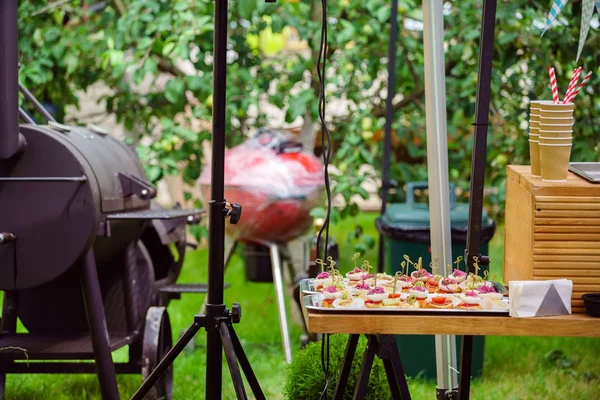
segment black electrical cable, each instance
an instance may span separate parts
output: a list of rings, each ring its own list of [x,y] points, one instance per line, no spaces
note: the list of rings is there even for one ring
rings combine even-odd
[[[317,238],[316,250],[317,257],[321,256],[321,239],[324,231],[325,232],[324,251],[323,260],[327,259],[329,244],[329,229],[332,201],[330,184],[328,170],[331,154],[331,138],[327,127],[325,115],[326,109],[325,93],[326,65],[326,60],[328,51],[327,38],[327,9],[326,0],[321,0],[322,12],[322,18],[321,37],[318,60],[317,61],[317,72],[319,80],[319,88],[320,88],[318,109],[321,123],[321,144],[324,166],[324,178],[327,197],[327,208],[324,222],[319,231]],[[322,340],[321,347],[321,362],[325,378],[325,385],[321,395],[320,399],[326,399],[329,385],[330,347],[329,335],[327,333]],[[325,144],[325,138],[327,138],[327,142]]]

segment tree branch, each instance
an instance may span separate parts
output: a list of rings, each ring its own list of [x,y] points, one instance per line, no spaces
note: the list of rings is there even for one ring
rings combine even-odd
[[[406,96],[399,102],[394,105],[393,110],[396,111],[405,107],[417,100],[423,95],[425,90],[424,85],[422,85],[415,88],[411,93]],[[374,108],[372,115],[377,118],[385,116],[385,107],[382,106]],[[445,67],[445,73],[447,76],[450,72],[458,62],[457,60],[447,60]],[[388,95],[394,95],[389,93],[388,93]]]

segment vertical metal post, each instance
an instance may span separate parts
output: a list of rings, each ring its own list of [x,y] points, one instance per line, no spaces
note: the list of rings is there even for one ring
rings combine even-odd
[[[208,253],[208,286],[207,319],[206,394],[205,399],[222,399],[222,344],[218,326],[215,322],[219,312],[224,310],[223,302],[224,282],[225,219],[224,178],[226,105],[226,67],[228,11],[228,0],[214,0],[213,88],[212,143],[211,176],[211,199],[209,205],[209,221],[210,227]]]
[[[491,84],[497,0],[484,0],[481,31],[478,79],[477,84],[475,125],[472,154],[468,229],[467,234],[467,245],[465,253],[465,259],[467,267],[467,272],[474,272],[474,257],[479,257],[483,265],[489,264],[489,259],[480,255],[482,223],[482,216],[487,145]],[[461,360],[460,400],[469,400],[472,357],[473,336],[463,336],[463,342]]]
[[[381,200],[381,215],[384,215],[387,205],[388,192],[390,183],[390,164],[391,142],[391,130],[394,112],[392,100],[395,95],[396,50],[398,30],[397,16],[398,0],[392,0],[390,22],[390,36],[388,50],[388,77],[386,106],[385,115],[386,113],[385,132],[383,150]],[[385,257],[384,238],[381,232],[379,236],[378,259],[378,271],[383,273],[385,262]]]
[[[269,243],[268,245],[271,259],[273,280],[276,294],[276,301],[278,310],[282,343],[285,357],[287,363],[291,363],[292,359],[292,354],[289,333],[286,308],[283,275],[281,265],[281,261],[280,252],[277,243]]]
[[[18,0],[4,0],[0,2],[0,47],[0,159],[7,159],[12,157],[19,151],[20,145],[20,136],[18,132],[19,115],[18,98],[18,43],[17,14]]]
[[[487,139],[489,116],[490,96],[496,13],[497,0],[484,0],[481,33],[476,102],[476,112],[474,126],[474,136],[472,153],[469,212],[469,218],[467,236],[466,261],[468,272],[474,272],[473,263],[473,256],[480,256],[482,222],[483,196],[484,187]]]
[[[431,249],[432,255],[438,256],[442,267],[441,271],[445,275],[452,271],[446,271],[446,265],[452,263],[450,227],[449,190],[446,117],[445,73],[444,50],[443,7],[443,0],[429,0],[423,2],[424,26],[426,128],[427,134],[428,176],[431,242]],[[436,347],[436,361],[438,388],[438,393],[442,393],[457,387],[457,379],[455,371],[456,361],[456,349],[454,336],[443,336],[437,335],[435,339]]]

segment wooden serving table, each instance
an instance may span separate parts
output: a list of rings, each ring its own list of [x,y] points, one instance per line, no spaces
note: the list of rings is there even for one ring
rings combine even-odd
[[[600,318],[593,318],[586,314],[574,314],[566,316],[526,318],[513,318],[506,316],[470,316],[466,315],[454,316],[414,315],[372,315],[364,313],[358,314],[314,312],[307,309],[305,315],[309,332],[313,333],[344,334],[394,334],[451,335],[498,336],[561,336],[584,337],[600,337]]]
[[[399,353],[393,335],[413,334],[432,335],[452,335],[463,336],[463,352],[459,368],[460,380],[458,391],[450,394],[438,394],[438,398],[469,399],[473,336],[558,336],[581,337],[600,337],[600,318],[594,318],[586,314],[575,314],[564,316],[525,318],[513,318],[508,316],[432,315],[396,315],[379,313],[319,311],[309,310],[303,307],[303,311],[308,331],[312,333],[333,334],[350,334],[349,339],[335,392],[334,399],[342,399],[360,334],[367,335],[368,343],[354,395],[354,399],[364,399],[375,354],[382,359],[394,399],[409,400],[410,395]]]

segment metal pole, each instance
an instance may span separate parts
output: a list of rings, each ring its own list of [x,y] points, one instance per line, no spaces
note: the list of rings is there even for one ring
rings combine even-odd
[[[469,218],[467,236],[467,245],[465,261],[469,272],[473,272],[474,256],[480,256],[482,221],[483,197],[485,175],[486,153],[489,113],[493,53],[494,49],[494,42],[496,11],[497,4],[496,0],[484,0],[481,33],[478,78],[477,84],[475,125],[471,167],[471,180],[469,210]],[[486,265],[490,262],[485,257],[479,264]]]
[[[442,267],[441,271],[446,277],[449,272],[445,266],[452,263],[450,224],[449,191],[446,116],[443,10],[443,0],[425,0],[423,4],[424,23],[425,87],[426,119],[428,166],[429,198],[431,242],[431,250],[432,256],[438,256]],[[457,388],[456,363],[456,349],[454,336],[443,336],[437,335],[435,339],[436,347],[436,360],[438,391],[438,396],[445,398],[447,391]]]
[[[18,133],[19,123],[18,88],[18,45],[17,12],[18,0],[2,0],[0,3],[0,44],[0,159],[8,159],[15,155],[24,145],[23,140]]]
[[[474,272],[474,257],[479,257],[481,265],[489,265],[489,257],[480,255],[485,172],[491,84],[497,0],[484,0],[481,31],[478,79],[477,84],[475,125],[471,167],[471,178],[468,227],[467,236],[467,245],[465,253],[465,259],[467,266],[467,272]],[[461,400],[469,400],[470,393],[473,336],[464,336],[463,340],[461,360],[461,378],[459,395]]]
[[[385,113],[386,117],[383,153],[383,159],[381,197],[381,215],[383,216],[386,210],[387,206],[388,191],[390,187],[390,164],[391,142],[391,129],[394,113],[392,100],[395,95],[396,50],[398,30],[397,14],[398,4],[398,0],[392,0],[390,22],[390,37],[388,51],[388,79],[386,105]],[[385,262],[384,236],[380,233],[379,237],[378,258],[378,271],[383,273]]]
[[[222,344],[218,324],[213,320],[221,316],[215,314],[224,310],[223,300],[224,282],[224,255],[225,219],[224,210],[226,206],[224,195],[225,124],[226,120],[226,66],[228,10],[228,0],[214,0],[214,8],[213,92],[211,183],[211,197],[209,213],[209,221],[210,227],[208,253],[208,286],[207,319],[206,394],[206,399],[222,399]]]
[[[281,263],[281,259],[279,249],[277,243],[269,243],[267,246],[269,247],[272,269],[273,280],[276,294],[276,301],[278,310],[282,343],[285,357],[288,364],[292,362],[292,353],[287,318],[284,287]]]

